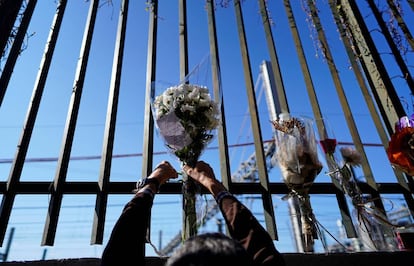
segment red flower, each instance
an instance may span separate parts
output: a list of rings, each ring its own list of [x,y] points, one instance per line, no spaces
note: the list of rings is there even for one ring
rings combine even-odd
[[[387,151],[388,157],[392,165],[396,166],[398,168],[413,177],[414,173],[414,127],[405,127],[394,133],[391,137]]]
[[[337,144],[337,140],[335,139],[327,138],[323,140],[320,140],[320,144],[325,154],[332,154],[336,151],[335,150]]]

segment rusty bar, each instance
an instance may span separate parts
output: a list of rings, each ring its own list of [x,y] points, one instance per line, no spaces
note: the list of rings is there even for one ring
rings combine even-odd
[[[272,199],[272,196],[269,190],[269,183],[268,175],[264,153],[263,143],[261,134],[260,123],[258,115],[257,106],[252,76],[248,49],[244,26],[241,4],[240,0],[234,0],[234,6],[236,15],[237,25],[239,36],[240,46],[243,65],[244,75],[249,107],[250,114],[254,139],[256,161],[258,170],[258,173],[262,190],[262,197],[265,221],[268,232],[272,239],[278,240]]]
[[[349,29],[355,41],[355,45],[359,50],[360,62],[371,88],[372,93],[376,101],[377,106],[381,113],[383,121],[386,127],[388,134],[392,135],[394,131],[394,125],[399,119],[399,117],[406,116],[405,111],[394,87],[378,52],[374,42],[370,35],[366,25],[356,3],[352,1],[341,0],[337,7],[342,9],[349,25]],[[410,177],[404,178],[400,175],[396,175],[398,183],[405,188],[405,192],[403,194],[411,210],[411,213],[413,213],[414,202],[412,192],[407,181]]]
[[[371,114],[373,121],[376,126],[382,144],[385,149],[388,145],[389,137],[382,123],[381,118],[373,101],[368,87],[366,83],[362,72],[361,71],[362,66],[357,63],[361,61],[359,61],[358,54],[360,54],[358,47],[355,45],[355,41],[350,31],[346,26],[346,19],[343,15],[340,8],[338,8],[336,4],[336,0],[330,0],[329,2],[333,16],[344,45],[345,49],[350,60],[351,66],[361,90],[368,108]]]
[[[14,201],[15,195],[14,191],[19,182],[24,164],[30,141],[40,104],[47,77],[51,63],[59,32],[67,2],[66,0],[62,0],[59,4],[51,27],[43,56],[36,81],[34,86],[32,96],[19,142],[15,157],[12,164],[7,184],[7,190],[2,199],[0,218],[0,240],[3,241],[9,218]]]
[[[387,0],[387,2],[390,8],[393,15],[397,20],[397,22],[398,24],[405,36],[407,41],[411,47],[412,50],[414,50],[414,39],[412,35],[402,17],[397,7],[394,2],[395,1]],[[412,3],[409,4],[412,5]]]
[[[349,28],[355,41],[355,45],[358,46],[360,53],[359,55],[365,74],[370,82],[371,90],[381,114],[388,133],[390,136],[393,132],[395,123],[400,119],[398,118],[406,115],[400,100],[377,50],[374,42],[359,10],[355,2],[356,1],[338,0],[337,4],[338,8],[341,8],[347,17]]]
[[[385,151],[387,149],[389,141],[389,137],[383,124],[381,118],[375,105],[372,100],[372,97],[366,84],[361,69],[366,66],[360,61],[358,56],[360,52],[358,47],[355,43],[352,33],[346,26],[347,22],[345,14],[342,14],[342,9],[337,7],[335,0],[330,0],[330,4],[333,15],[342,39],[353,70],[370,113]],[[411,215],[414,215],[414,201],[409,187],[405,181],[405,177],[401,171],[393,167],[393,170],[399,183],[405,188],[404,197],[411,211]],[[368,82],[372,83],[370,76],[367,76]]]
[[[402,57],[401,52],[394,41],[392,36],[381,14],[381,13],[376,5],[373,0],[367,0],[368,4],[372,11],[375,17],[383,35],[386,40],[388,45],[390,48],[395,60],[399,67],[402,73],[402,77],[406,80],[408,86],[412,94],[414,94],[414,80],[407,65]]]
[[[76,124],[85,77],[95,22],[97,12],[99,5],[99,0],[92,0],[90,3],[90,7],[84,33],[81,49],[74,81],[66,123],[64,131],[64,135],[62,143],[61,150],[59,157],[54,181],[51,187],[51,196],[43,234],[42,245],[53,245],[63,196],[62,189],[66,180],[67,171],[69,163],[71,150],[76,127]]]
[[[99,181],[99,192],[96,199],[95,212],[92,230],[91,240],[91,244],[102,244],[103,240],[105,220],[107,200],[108,196],[108,185],[110,181],[111,167],[117,114],[119,93],[120,89],[121,78],[125,41],[126,29],[128,14],[129,0],[123,0],[120,9],[117,33],[116,41],[114,51],[114,56],[112,68],[112,73],[108,101],[106,121],[104,136],[104,141],[102,151],[100,172]]]

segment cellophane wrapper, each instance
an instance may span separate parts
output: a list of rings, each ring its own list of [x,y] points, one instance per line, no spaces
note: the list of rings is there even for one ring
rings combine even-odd
[[[283,119],[272,121],[275,129],[275,141],[276,147],[275,156],[281,170],[284,182],[290,190],[289,197],[295,197],[298,201],[301,213],[302,233],[304,237],[304,252],[313,252],[314,239],[318,239],[318,231],[314,214],[312,209],[309,195],[309,191],[316,177],[320,173],[322,166],[317,155],[317,144],[312,125],[312,120],[308,118],[291,118],[285,114]]]
[[[285,130],[276,129],[275,134],[276,153],[275,154],[276,158],[282,173],[283,179],[288,188],[295,191],[300,194],[307,193],[309,189],[312,185],[317,175],[321,172],[322,166],[318,158],[317,151],[317,144],[312,125],[312,121],[308,118],[294,118],[284,121],[274,121]]]

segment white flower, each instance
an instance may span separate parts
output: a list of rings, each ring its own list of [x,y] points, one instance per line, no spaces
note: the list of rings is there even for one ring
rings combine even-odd
[[[347,164],[354,166],[358,166],[362,164],[362,157],[360,153],[356,150],[350,147],[342,147],[340,150],[341,154]]]
[[[180,108],[181,111],[184,112],[188,111],[189,112],[194,113],[196,111],[196,107],[188,104],[183,104],[185,105],[181,105]]]

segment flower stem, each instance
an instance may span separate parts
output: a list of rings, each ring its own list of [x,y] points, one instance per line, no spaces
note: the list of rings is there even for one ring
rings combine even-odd
[[[314,252],[314,241],[316,232],[315,231],[315,226],[314,221],[315,223],[314,215],[312,209],[310,200],[309,195],[305,194],[307,195],[300,195],[299,198],[299,205],[301,213],[302,232],[304,240],[304,251],[307,252]]]
[[[195,184],[193,180],[184,172],[182,172],[183,180],[183,221],[182,240],[184,241],[193,236],[197,234],[197,222],[195,204],[196,197],[195,196]]]

